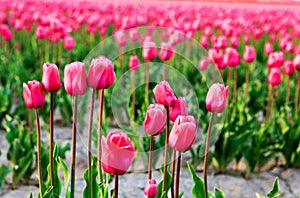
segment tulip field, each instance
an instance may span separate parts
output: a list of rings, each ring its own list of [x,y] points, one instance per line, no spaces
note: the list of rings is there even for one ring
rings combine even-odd
[[[299,108],[300,76],[300,4],[295,2],[274,4],[250,3],[213,3],[198,1],[145,1],[92,1],[0,0],[0,197],[14,197],[7,192],[15,192],[23,186],[35,186],[37,191],[29,190],[17,196],[46,198],[67,197],[102,198],[133,197],[125,193],[127,187],[143,182],[143,187],[136,187],[139,197],[156,198],[174,198],[185,197],[208,198],[243,197],[299,197],[298,188],[287,182],[279,172],[295,171],[300,178],[300,112]],[[261,188],[247,194],[225,194],[233,188],[227,189],[228,185],[216,185],[211,178],[219,175],[241,178],[250,183],[252,177],[272,172],[272,182],[269,186],[269,191],[262,192]],[[280,190],[284,179],[284,186],[290,185],[289,192]],[[136,174],[142,174],[143,181],[136,179]],[[193,185],[186,186],[186,181],[192,181]],[[133,179],[126,182],[125,175]],[[67,141],[62,141],[62,137],[66,137]],[[85,185],[79,185],[81,179]]]

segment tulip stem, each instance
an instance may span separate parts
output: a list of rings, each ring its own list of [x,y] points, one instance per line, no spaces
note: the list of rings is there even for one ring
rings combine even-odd
[[[211,132],[212,128],[213,121],[214,115],[214,114],[213,112],[210,118],[210,121],[207,134],[206,141],[205,151],[204,162],[204,171],[203,169],[204,174],[204,178],[205,192],[205,198],[208,198],[207,181],[207,164],[209,148]]]
[[[249,81],[250,71],[250,65],[247,65],[246,71],[245,82],[244,98],[245,105],[247,102],[248,88]]]
[[[32,130],[32,109],[29,109],[29,113],[28,122],[29,132],[33,131]]]
[[[228,94],[226,105],[227,109],[226,111],[226,115],[225,122],[228,122],[228,118],[229,114],[228,115],[229,111],[229,107],[230,93],[231,85],[230,85],[232,68],[230,66],[228,69],[227,78]]]
[[[180,182],[179,184],[180,175],[181,159],[181,152],[179,152],[178,155],[177,163],[176,172],[176,185],[175,189],[176,187],[175,194],[175,198],[178,198],[179,194],[179,186]]]
[[[290,96],[290,76],[287,76],[287,89],[286,100],[286,104],[288,107]]]
[[[169,107],[166,107],[166,113],[167,117],[166,126],[165,145],[164,154],[164,170],[163,181],[162,192],[163,194],[166,190],[167,171],[168,155],[168,146],[169,130]]]
[[[153,137],[151,134],[150,139],[150,148],[149,155],[148,170],[148,179],[149,181],[152,177],[152,158],[153,144]]]
[[[166,80],[167,72],[166,61],[164,61],[163,64],[164,65],[163,70],[163,80]]]
[[[54,135],[53,124],[54,106],[54,93],[50,93],[50,151],[49,156],[50,160],[49,158],[50,164],[50,176],[51,186],[54,186],[54,180],[53,169],[54,171],[53,166],[53,139]]]
[[[115,182],[114,180],[114,198],[118,198],[118,175],[115,175],[114,178]]]
[[[171,175],[172,173],[171,188],[171,197],[173,198],[174,196],[174,192],[175,194],[174,190],[174,186],[175,174],[176,158],[176,150],[173,150],[172,157],[172,170],[170,171],[172,171]]]
[[[238,75],[238,71],[237,67],[235,68],[234,69],[234,87],[233,98],[233,102],[236,103],[237,99],[237,87]],[[235,104],[234,106],[236,106]]]
[[[147,108],[149,105],[149,93],[148,95],[149,89],[149,62],[146,62],[145,65],[145,84],[146,82],[145,87],[145,101]]]
[[[93,197],[93,193],[92,176],[92,171],[91,167],[92,161],[92,129],[93,117],[94,103],[95,93],[95,89],[92,89],[92,97],[90,107],[90,115],[88,129],[88,172],[90,188],[90,196],[91,198]]]
[[[77,113],[77,96],[74,96],[73,103],[73,117],[72,134],[72,151],[71,168],[71,196],[69,197],[74,198],[75,188],[75,172],[76,154],[76,131]]]
[[[131,107],[132,111],[132,119],[134,123],[135,117],[135,98],[136,94],[135,89],[136,83],[135,74],[135,70],[133,70],[132,73],[132,81],[133,79],[132,88],[132,103]]]
[[[296,92],[295,99],[294,104],[295,102],[294,107],[295,107],[294,110],[294,115],[297,120],[298,106],[298,99],[299,95],[300,83],[300,74],[299,72],[296,86]]]
[[[59,60],[58,61],[61,66],[63,63],[63,42],[61,41],[59,41]]]
[[[270,89],[269,100],[269,105],[268,109],[269,108],[267,116],[266,124],[268,125],[270,121],[272,116],[272,112],[274,97],[274,87],[270,85]]]
[[[102,136],[102,125],[103,111],[104,93],[104,89],[101,89],[99,93],[99,111],[98,134],[98,175],[100,184],[103,183],[102,169],[101,162],[102,146],[101,142]],[[100,191],[102,195],[102,187]]]
[[[36,119],[37,135],[37,156],[38,160],[37,158],[38,164],[38,175],[39,185],[40,197],[44,196],[43,195],[42,177],[41,166],[41,139],[40,135],[41,137],[40,129],[39,116],[38,111],[39,110],[35,109]]]

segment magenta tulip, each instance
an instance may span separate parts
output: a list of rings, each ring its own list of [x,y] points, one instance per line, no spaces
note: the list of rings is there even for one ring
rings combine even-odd
[[[154,41],[149,40],[145,40],[143,43],[142,56],[144,60],[151,60],[155,59],[156,55],[157,57],[158,51],[157,47]]]
[[[58,68],[55,64],[45,63],[44,62],[43,69],[42,84],[43,88],[46,92],[55,93],[59,91],[62,85],[60,78],[59,71],[58,73]]]
[[[140,66],[140,64],[139,59],[137,55],[131,55],[129,61],[129,65],[128,65],[130,70],[135,70],[139,68]]]
[[[274,50],[273,45],[271,43],[267,42],[266,44],[265,42],[264,49],[264,53],[268,55],[270,55]]]
[[[174,49],[172,45],[168,43],[162,42],[160,48],[161,48],[160,51],[159,56],[162,61],[166,61],[172,58],[172,57],[174,53]]]
[[[175,101],[176,98],[174,94],[172,89],[167,81],[163,81],[156,85],[156,86],[153,90],[154,95],[157,103],[160,104],[165,105],[163,106],[168,107],[172,106]]]
[[[238,47],[239,43],[239,38],[235,36],[234,36],[230,38],[230,41],[231,47],[236,48]]]
[[[122,30],[119,30],[115,31],[115,32],[113,36],[114,36],[115,40],[119,46],[126,46],[127,44],[126,33]]]
[[[270,54],[269,55],[267,62],[267,66],[270,68],[279,68],[283,65],[284,61],[284,54],[281,52],[273,52]]]
[[[158,135],[163,131],[166,120],[166,112],[164,106],[159,104],[150,104],[147,110],[144,122],[144,129],[149,135],[154,136]]]
[[[107,138],[103,136],[102,139],[102,152],[101,161],[103,169],[106,173],[117,175],[123,175],[127,171],[131,164],[134,158],[135,150],[132,144],[126,134],[121,131],[117,130],[119,131],[110,132],[107,136]]]
[[[271,69],[268,75],[268,82],[270,85],[275,86],[279,85],[282,81],[282,76],[279,68],[271,68]]]
[[[294,73],[294,68],[293,61],[291,60],[286,60],[284,63],[283,67],[284,71],[283,69],[285,75],[290,76],[292,76]]]
[[[188,112],[186,102],[184,98],[183,97],[179,97],[179,98],[175,100],[173,104],[170,108],[170,112],[169,113],[170,119],[174,122],[179,115],[183,115],[184,116],[188,115]]]
[[[224,61],[225,65],[230,66],[228,67],[232,67],[240,65],[240,56],[239,52],[235,51],[237,50],[233,48],[226,48],[226,53],[224,55]]]
[[[130,29],[129,32],[129,39],[133,42],[135,42],[139,40],[140,36],[139,31],[137,29],[133,28],[134,29]]]
[[[34,109],[41,108],[44,106],[45,99],[45,95],[41,85],[39,81],[34,80],[32,81],[28,81],[28,83],[23,83],[23,98],[25,102],[25,104],[29,109],[36,108]]]
[[[245,62],[250,63],[254,61],[256,57],[255,48],[252,46],[245,46],[243,58]]]
[[[178,116],[170,133],[169,139],[169,143],[168,143],[170,147],[177,151],[184,152],[185,152],[190,149],[195,139],[196,135],[196,122],[193,116]]]
[[[296,55],[293,61],[293,64],[296,70],[299,71],[300,71],[300,54]]]
[[[202,71],[204,71],[208,68],[209,64],[212,64],[212,60],[208,58],[204,58],[200,59],[200,60],[198,64],[198,68]]]
[[[290,41],[288,41],[285,48],[287,52],[293,53],[294,49],[294,43]]]
[[[72,50],[73,49],[75,45],[75,41],[74,37],[70,36],[66,36],[65,38],[64,36],[64,48],[67,50]]]
[[[248,35],[245,35],[243,38],[243,42],[246,44],[248,44],[250,40]]]
[[[200,45],[205,48],[208,48],[209,46],[209,38],[206,36],[202,36],[200,40]]]
[[[148,198],[154,198],[156,195],[158,191],[157,188],[156,180],[155,179],[152,179],[148,180],[148,181],[144,189],[144,193],[147,197]]]
[[[218,83],[214,83],[209,89],[206,98],[206,109],[211,112],[218,113],[220,113],[224,111],[226,107],[226,101],[228,93],[228,89],[227,85],[226,87],[222,84]]]
[[[87,77],[88,85],[89,86],[97,90],[110,88],[109,87],[114,83],[116,77],[113,64],[111,60],[104,56],[98,56],[98,57],[92,60]]]
[[[86,77],[86,71],[84,63],[76,61],[65,66],[64,73],[64,86],[67,93],[72,96],[84,95],[86,91],[87,86]]]

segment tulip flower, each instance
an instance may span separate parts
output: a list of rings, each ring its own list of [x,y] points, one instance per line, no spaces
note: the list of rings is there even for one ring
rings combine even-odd
[[[130,70],[135,70],[139,68],[140,66],[140,64],[139,59],[137,55],[131,55],[129,59],[129,63],[128,65]]]
[[[297,71],[300,71],[300,54],[298,54],[294,57],[293,64],[294,66]]]
[[[296,46],[298,47],[295,47],[294,52],[294,56],[298,55],[299,53],[300,55],[300,46]]]
[[[160,51],[159,56],[162,61],[166,61],[172,58],[173,54],[174,54],[174,50],[172,45],[168,43],[162,42],[160,48],[161,48]]]
[[[245,62],[250,63],[254,61],[256,57],[255,48],[252,46],[245,46],[244,53],[243,57]]]
[[[276,34],[271,34],[270,36],[270,40],[271,42],[275,42],[277,38]]]
[[[284,54],[281,52],[272,52],[271,55],[270,53],[267,61],[267,65],[270,69],[273,68],[279,68],[283,65],[284,61]]]
[[[34,80],[33,81],[29,81],[27,84],[23,82],[23,96],[25,103],[26,107],[30,109],[35,108],[36,119],[37,135],[37,157],[38,175],[39,185],[40,197],[42,197],[43,193],[42,175],[41,168],[41,139],[40,126],[39,119],[38,108],[42,108],[44,105],[45,99],[45,95],[43,91],[42,86],[39,81]]]
[[[287,52],[293,53],[294,49],[294,43],[290,41],[288,41],[285,48]]]
[[[202,36],[200,41],[200,45],[205,48],[208,48],[209,46],[209,38],[206,36]]]
[[[116,32],[115,30],[114,36],[116,43],[120,46],[126,46],[127,44],[126,34],[125,32],[121,30],[117,30]]]
[[[273,45],[271,43],[267,42],[266,42],[264,46],[264,53],[268,55],[270,55],[274,50]]]
[[[154,95],[157,103],[160,104],[165,105],[163,106],[168,107],[172,106],[175,101],[176,98],[174,94],[172,89],[167,81],[163,81],[156,85],[156,86],[153,90]]]
[[[74,62],[65,66],[64,73],[64,86],[67,93],[72,96],[84,95],[86,91],[87,86],[86,79],[86,72],[84,63],[80,62]]]
[[[268,82],[271,86],[275,86],[279,85],[282,81],[282,76],[279,68],[272,68],[269,73],[268,76]]]
[[[248,35],[245,35],[243,38],[243,40],[244,44],[248,44],[250,40]]]
[[[207,58],[204,58],[200,59],[200,60],[198,64],[198,69],[199,67],[200,71],[204,71],[208,68],[209,64],[213,63],[212,62],[211,59]]]
[[[286,103],[288,106],[290,95],[290,75],[291,77],[294,73],[294,68],[293,61],[291,60],[287,60],[284,62],[283,69],[284,73],[287,77],[288,78],[287,81],[287,86],[286,91],[287,89],[286,98]]]
[[[228,48],[227,47],[226,52],[224,56],[224,62],[227,66],[231,67],[238,66],[240,63],[240,54],[235,50],[237,49],[232,48]]]
[[[75,41],[74,37],[70,36],[66,36],[64,39],[64,48],[67,50],[72,50],[73,49],[75,45]]]
[[[186,116],[188,113],[185,99],[183,97],[179,97],[179,98],[175,100],[173,104],[170,108],[170,112],[169,113],[170,119],[174,122],[179,115],[181,115]]]
[[[144,193],[147,197],[148,198],[154,198],[156,195],[158,191],[157,188],[156,180],[155,179],[152,179],[148,180],[148,181],[144,189]]]
[[[297,80],[295,93],[296,95],[295,94],[294,105],[295,105],[294,108],[294,113],[295,117],[297,117],[298,109],[298,101],[299,103],[298,99],[299,95],[300,83],[300,77],[299,73],[300,69],[300,54],[298,54],[294,57],[293,64],[295,68],[298,72],[298,75]]]
[[[155,43],[156,42],[149,40],[147,40],[143,42],[143,44],[142,55],[144,60],[151,60],[155,59],[156,55],[157,57],[158,51],[157,47]]]
[[[147,110],[146,115],[144,122],[144,129],[149,135],[154,136],[158,135],[163,131],[166,120],[166,112],[164,106],[159,104],[150,104]]]
[[[230,41],[231,47],[236,48],[238,47],[239,43],[239,38],[235,36],[234,36],[230,38]]]
[[[135,42],[139,40],[140,36],[139,31],[137,29],[133,28],[134,29],[130,29],[129,32],[129,39],[133,42]]]
[[[228,87],[226,87],[222,84],[216,83],[210,87],[206,97],[206,107],[208,111],[216,113],[220,113],[224,111],[226,106],[226,100],[228,93]]]

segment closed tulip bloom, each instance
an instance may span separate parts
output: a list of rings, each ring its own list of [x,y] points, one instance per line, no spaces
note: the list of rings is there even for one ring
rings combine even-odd
[[[263,34],[263,31],[261,29],[257,28],[253,31],[252,36],[254,40],[258,40]]]
[[[129,30],[129,38],[132,42],[136,42],[138,39],[139,41],[140,35],[138,30],[134,28],[134,29]]]
[[[218,60],[218,51],[214,48],[210,48],[208,51],[208,57],[215,62],[219,61]]]
[[[157,188],[157,184],[155,179],[152,179],[148,180],[148,181],[144,189],[144,193],[147,197],[148,198],[154,198],[156,195],[158,191]]]
[[[228,45],[227,37],[225,36],[219,36],[217,42],[216,47],[219,49],[223,49],[227,47]]]
[[[188,112],[186,102],[184,98],[183,97],[179,97],[179,98],[175,100],[173,104],[170,108],[170,112],[169,113],[170,119],[174,122],[179,115],[183,115],[184,116],[188,115]]]
[[[167,81],[163,81],[156,85],[156,86],[153,90],[154,95],[157,103],[160,104],[165,105],[163,106],[168,107],[172,106],[176,98],[174,94],[172,89]]]
[[[119,130],[112,132],[110,132],[107,136],[107,138],[103,136],[102,139],[102,152],[101,161],[103,169],[106,173],[112,174],[115,175],[124,175],[130,166],[134,158],[135,150],[132,144],[126,134]]]
[[[102,56],[98,56],[98,57],[92,60],[88,73],[87,79],[88,81],[88,86],[89,86],[97,90],[110,88],[109,87],[114,83],[116,76],[115,77],[114,67],[112,61],[107,58],[108,57]]]
[[[277,38],[276,34],[271,34],[270,36],[270,40],[271,42],[275,42]]]
[[[265,54],[270,55],[274,50],[273,45],[271,43],[267,42],[266,44],[265,42],[264,49]]]
[[[279,85],[282,81],[282,76],[279,68],[271,68],[271,69],[268,75],[268,82],[270,85],[275,86]]]
[[[282,66],[284,62],[284,54],[281,52],[274,52],[270,54],[267,61],[267,66],[270,68],[278,68]]]
[[[245,46],[244,55],[243,54],[244,61],[250,63],[254,61],[256,57],[255,48],[252,46]]]
[[[156,45],[155,42],[154,42],[150,40],[145,40],[143,43],[142,56],[144,60],[151,60],[155,59],[158,53],[158,50]]]
[[[294,56],[297,56],[295,55],[300,54],[300,46],[298,46],[294,48]]]
[[[158,135],[163,131],[166,120],[166,112],[164,106],[159,104],[150,104],[147,110],[144,122],[144,129],[149,135],[154,136]]]
[[[224,61],[224,55],[222,54],[218,54],[217,59],[218,60],[214,63],[216,63],[216,67],[220,70],[224,70],[226,67],[226,65]]]
[[[280,37],[279,46],[281,49],[285,49],[288,41],[290,41],[285,37],[281,38]]]
[[[206,109],[211,112],[218,113],[220,113],[224,111],[226,106],[226,100],[228,93],[228,89],[227,85],[226,87],[222,84],[218,83],[214,83],[209,89],[206,98]]]
[[[76,61],[65,66],[64,73],[64,86],[67,93],[72,96],[84,95],[86,91],[87,86],[86,77],[86,72],[84,63]]]
[[[243,42],[246,44],[248,44],[250,40],[248,35],[245,35],[243,38]]]
[[[25,104],[29,109],[36,108],[34,109],[41,108],[44,106],[45,99],[45,95],[43,91],[42,86],[39,81],[33,80],[34,81],[30,81],[26,84],[27,83],[23,83],[23,98],[25,102]]]
[[[291,60],[286,60],[284,63],[283,67],[284,71],[284,74],[288,76],[290,76],[294,74],[294,68],[293,61]]]
[[[184,152],[188,151],[191,147],[195,139],[196,135],[196,122],[193,116],[178,116],[170,133],[169,139],[169,143],[168,143],[170,147],[177,151]]]
[[[287,52],[293,53],[292,52],[294,51],[294,43],[290,41],[288,41],[286,45],[286,48],[285,48]]]
[[[202,71],[204,71],[208,68],[209,64],[212,64],[212,60],[208,58],[204,58],[200,59],[200,60],[198,64],[198,68]]]
[[[162,42],[160,47],[161,47],[160,51],[159,56],[161,60],[166,61],[172,58],[172,57],[174,53],[174,49],[172,45],[168,43],[164,42]]]
[[[2,36],[3,40],[8,41],[12,39],[13,37],[13,33],[9,28],[9,26],[5,24],[1,24],[0,27],[0,33]]]
[[[204,35],[209,37],[213,34],[213,30],[211,26],[207,26],[205,27],[203,33],[204,31]]]
[[[237,50],[233,48],[226,48],[226,53],[224,55],[224,62],[227,66],[231,67],[238,66],[240,63],[240,56],[239,52],[235,51]]]
[[[44,62],[43,69],[42,84],[43,88],[46,92],[55,93],[59,91],[62,85],[60,78],[59,71],[58,73],[58,68],[55,64],[45,63]]]
[[[206,36],[202,36],[200,41],[200,45],[205,48],[208,48],[209,46],[209,38]]]
[[[300,54],[296,55],[293,61],[293,64],[296,70],[299,71],[300,71]]]
[[[125,32],[121,30],[117,30],[116,32],[115,30],[114,36],[115,40],[119,46],[126,46],[127,44],[126,34]]]
[[[129,61],[129,69],[131,70],[135,70],[139,68],[140,66],[140,64],[139,59],[137,55],[131,55]]]
[[[72,50],[73,49],[75,45],[75,41],[74,37],[70,36],[66,36],[65,38],[64,36],[64,48],[67,50]]]
[[[231,46],[231,47],[235,48],[238,47],[239,43],[239,38],[235,36],[233,36],[233,38],[232,36],[230,40]]]

